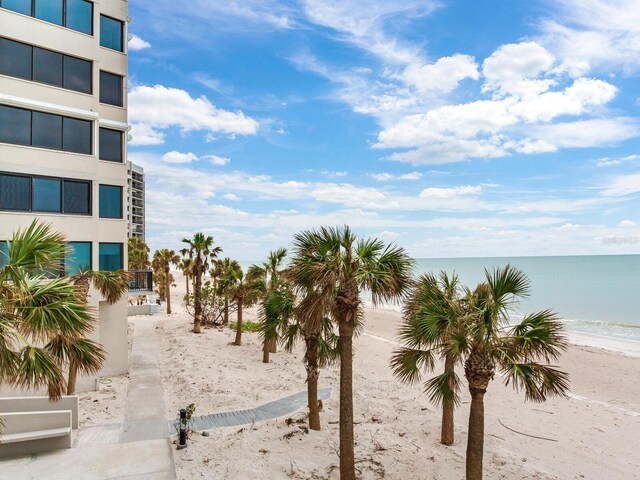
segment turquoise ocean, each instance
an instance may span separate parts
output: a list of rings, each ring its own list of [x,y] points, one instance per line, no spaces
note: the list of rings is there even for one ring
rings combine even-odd
[[[538,256],[516,257],[452,258],[415,258],[415,274],[444,271],[457,274],[462,284],[472,288],[484,279],[484,268],[491,269],[510,264],[524,271],[530,279],[530,296],[515,306],[516,312],[521,315],[549,308],[556,312],[565,323],[567,332],[640,342],[640,255],[591,255],[587,256]],[[401,305],[386,305],[381,308],[400,310]],[[245,269],[253,262],[241,262]]]

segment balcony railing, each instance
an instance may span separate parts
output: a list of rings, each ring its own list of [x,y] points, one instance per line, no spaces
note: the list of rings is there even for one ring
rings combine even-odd
[[[128,290],[130,293],[139,292],[153,292],[153,272],[150,270],[134,270],[130,271],[131,277]]]

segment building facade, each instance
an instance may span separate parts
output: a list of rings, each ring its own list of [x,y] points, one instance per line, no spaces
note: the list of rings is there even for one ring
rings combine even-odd
[[[145,241],[145,189],[144,172],[143,168],[129,161],[128,164],[128,203],[127,212],[129,231],[129,237],[135,237]]]
[[[36,216],[67,236],[71,253],[65,262],[65,270],[71,275],[81,269],[112,270],[126,269],[128,223],[126,214],[127,188],[126,138],[129,127],[127,121],[127,0],[103,0],[95,3],[87,0],[0,0],[0,240],[7,240],[15,230],[26,227]],[[108,354],[101,376],[122,374],[128,370],[126,298],[113,305],[108,304],[92,289],[89,299],[97,314],[94,338],[103,344]],[[96,378],[85,378],[78,381],[78,389],[92,388]]]

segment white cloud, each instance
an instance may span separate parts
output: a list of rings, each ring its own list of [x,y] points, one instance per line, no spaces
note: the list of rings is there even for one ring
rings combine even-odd
[[[603,189],[602,194],[606,196],[622,196],[640,192],[640,173],[636,173],[634,174],[624,175],[613,178],[609,184]]]
[[[240,197],[232,193],[228,193],[228,194],[223,195],[223,198],[231,201],[240,201],[241,199]]]
[[[344,171],[329,171],[323,170],[325,171],[321,171],[321,174],[329,178],[338,178],[343,177],[348,175],[348,172]]]
[[[604,157],[596,160],[596,167],[605,167],[619,165],[624,162],[636,160],[640,159],[640,155],[636,154],[632,154],[634,155],[629,155],[624,157],[618,158],[614,158]]]
[[[385,230],[375,235],[375,237],[385,240],[390,241],[394,241],[401,236],[397,233],[392,231],[387,231]]]
[[[447,188],[430,187],[423,190],[419,195],[420,198],[435,199],[448,199],[463,195],[471,195],[480,193],[483,189],[479,186],[459,186]]]
[[[194,154],[190,152],[188,153],[183,153],[175,151],[171,151],[166,153],[162,156],[162,161],[169,163],[189,163],[198,160],[198,157]]]
[[[422,174],[419,172],[410,172],[412,173],[396,175],[388,173],[369,174],[370,177],[379,182],[385,182],[393,180],[408,180],[406,181],[418,180],[422,178]]]
[[[500,46],[483,63],[483,74],[486,79],[483,89],[487,91],[494,91],[504,94],[514,94],[520,96],[526,95],[533,90],[536,94],[547,90],[554,82],[547,80],[531,81],[551,69],[554,62],[554,56],[540,45],[534,42],[523,42],[518,44],[508,44]]]
[[[137,51],[149,48],[151,47],[151,44],[134,34],[132,34],[130,39],[128,43],[128,49],[132,51]]]
[[[217,156],[218,155],[205,155],[200,158],[200,160],[205,160],[216,166],[223,166],[229,164],[231,160],[229,158]]]
[[[129,120],[132,125],[132,145],[146,145],[163,143],[166,130],[173,127],[179,129],[183,134],[195,131],[203,131],[215,134],[238,135],[255,135],[259,124],[239,111],[233,112],[217,108],[204,96],[193,98],[184,90],[166,87],[161,85],[149,86],[135,86],[130,92],[128,97],[129,105]]]
[[[626,228],[630,227],[634,227],[637,226],[637,223],[631,220],[623,220],[617,225],[620,227]]]
[[[436,94],[448,93],[455,89],[462,80],[469,78],[475,80],[479,79],[479,75],[474,58],[468,55],[457,54],[449,57],[442,57],[432,64],[422,65],[415,63],[410,64],[401,75],[401,79],[407,84],[414,87],[421,93],[425,94],[438,93]]]

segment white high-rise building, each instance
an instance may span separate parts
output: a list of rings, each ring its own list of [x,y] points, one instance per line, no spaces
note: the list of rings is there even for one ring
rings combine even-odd
[[[73,253],[65,262],[66,271],[71,274],[81,269],[119,270],[127,268],[127,181],[126,140],[129,127],[127,121],[127,22],[128,4],[126,0],[0,0],[0,241],[7,240],[16,229],[28,226],[35,216],[66,235]],[[92,289],[89,299],[98,316],[94,337],[105,347],[108,357],[100,376],[119,374],[128,371],[126,298],[110,306]],[[78,388],[89,388],[95,384],[95,378],[79,379]]]
[[[145,237],[145,191],[144,168],[129,161],[128,164],[128,203],[127,212],[129,227],[129,237],[134,237],[139,238],[144,241]]]

